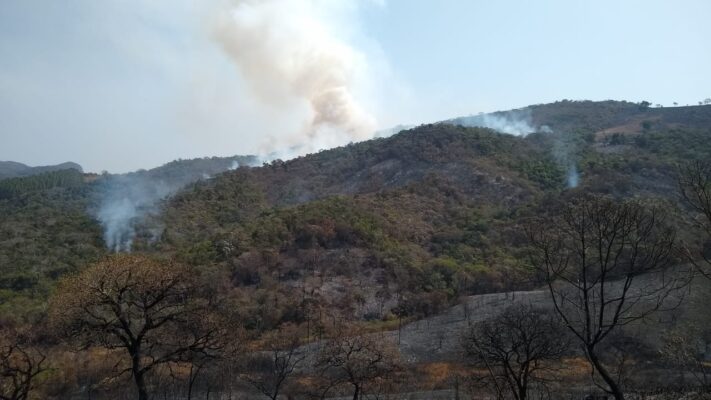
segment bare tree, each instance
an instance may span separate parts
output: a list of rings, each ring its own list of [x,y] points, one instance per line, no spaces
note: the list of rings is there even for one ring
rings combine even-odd
[[[290,377],[295,373],[296,369],[306,358],[306,352],[300,345],[299,336],[295,329],[282,328],[279,332],[266,339],[266,351],[259,352],[248,357],[247,366],[249,373],[243,375],[243,379],[248,382],[268,398],[276,400]]]
[[[559,317],[543,310],[537,309],[531,306],[515,305],[508,308],[501,314],[476,325],[462,338],[464,350],[472,359],[476,367],[487,371],[486,375],[475,381],[495,390],[499,399],[507,392],[516,400],[524,400],[528,398],[529,389],[534,386],[545,389],[555,373],[555,362],[569,350],[569,336],[561,333],[562,327]]]
[[[679,168],[678,177],[678,186],[683,200],[698,214],[695,220],[696,224],[706,233],[706,240],[711,240],[711,163],[707,161],[695,161],[684,165]],[[711,279],[711,258],[702,250],[699,255],[695,255],[690,249],[684,248],[688,258],[694,265],[706,278]]]
[[[68,339],[85,348],[97,345],[110,349],[122,349],[127,357],[128,364],[119,374],[131,373],[137,389],[139,400],[149,399],[145,376],[157,366],[170,363],[190,362],[196,356],[221,351],[227,331],[206,300],[197,297],[198,286],[184,268],[171,262],[156,260],[144,256],[120,254],[111,256],[62,282],[51,302],[50,316],[53,326]]]
[[[28,338],[22,333],[9,329],[0,330],[0,400],[24,400],[28,399],[36,377],[41,373],[46,370],[45,364],[46,356],[39,348],[28,343]]]
[[[328,382],[322,396],[326,394],[329,390],[341,384],[349,384],[353,389],[353,400],[359,400],[367,385],[390,379],[400,368],[399,354],[395,345],[388,339],[381,335],[373,334],[366,334],[350,327],[349,331],[341,330],[333,339],[329,339],[322,349],[316,361],[316,367],[322,371]]]
[[[636,201],[618,202],[606,197],[589,195],[575,199],[562,208],[560,215],[534,221],[526,227],[532,250],[531,257],[533,265],[539,269],[550,292],[555,310],[582,346],[594,372],[601,376],[602,382],[593,377],[596,384],[619,400],[625,398],[620,383],[601,360],[606,338],[620,327],[642,319],[659,310],[673,308],[678,305],[682,297],[681,290],[689,280],[669,270],[675,241],[675,231],[667,227],[660,211],[654,207],[647,207]]]

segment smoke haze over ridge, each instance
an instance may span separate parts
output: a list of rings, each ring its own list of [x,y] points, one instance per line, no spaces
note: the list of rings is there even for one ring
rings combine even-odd
[[[711,60],[705,41],[711,31],[705,17],[711,12],[709,1],[689,0],[683,8],[672,2],[613,2],[609,0],[585,3],[552,0],[545,5],[502,2],[449,2],[438,4],[397,0],[148,0],[69,0],[63,3],[43,0],[5,0],[0,10],[0,157],[32,165],[51,165],[71,159],[90,171],[124,172],[156,166],[177,158],[282,153],[287,157],[368,137],[371,124],[379,131],[401,124],[414,125],[490,110],[499,110],[565,99],[622,99],[665,104],[692,104],[707,97],[707,66]],[[646,40],[632,43],[617,40],[623,36],[632,37],[646,31]],[[315,76],[313,62],[329,66]],[[602,23],[620,30],[599,30]]]
[[[361,33],[359,15],[365,7],[380,7],[377,1],[269,0],[157,0],[149,2],[113,0],[102,1],[74,0],[66,7],[50,4],[42,7],[43,15],[37,15],[38,0],[11,1],[0,16],[34,15],[22,24],[8,21],[4,28],[20,35],[29,25],[42,40],[20,49],[0,38],[0,55],[8,62],[0,66],[0,112],[6,113],[4,135],[23,130],[35,132],[4,140],[6,155],[0,148],[0,157],[37,164],[50,164],[55,159],[42,156],[47,150],[33,145],[39,140],[50,145],[61,161],[76,160],[89,171],[125,172],[157,166],[174,159],[256,153],[267,159],[275,155],[286,158],[373,137],[379,118],[370,110],[377,108],[376,83],[388,68],[376,44]],[[81,53],[93,48],[90,58]],[[51,38],[51,50],[43,49]],[[113,156],[130,153],[130,157]]]

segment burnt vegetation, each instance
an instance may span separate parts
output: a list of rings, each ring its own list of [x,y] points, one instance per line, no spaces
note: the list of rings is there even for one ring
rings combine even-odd
[[[225,171],[233,159],[180,160],[154,170],[135,173],[143,179],[188,184],[185,188],[155,205],[155,211],[130,221],[136,233],[131,254],[109,254],[95,212],[110,175],[85,174],[74,168],[0,180],[0,329],[0,370],[2,398],[168,398],[376,398],[399,393],[523,399],[594,395],[630,398],[652,388],[698,394],[709,389],[709,282],[711,106],[651,108],[645,103],[566,101],[528,107],[525,114],[536,131],[524,138],[446,123],[424,125],[395,135],[256,167],[255,158],[238,158],[242,166],[204,179],[202,170]],[[474,296],[501,292],[506,308],[465,307]],[[455,321],[447,313],[461,301],[465,316]],[[579,173],[579,187],[568,187],[572,165]],[[442,330],[429,325],[448,323]]]

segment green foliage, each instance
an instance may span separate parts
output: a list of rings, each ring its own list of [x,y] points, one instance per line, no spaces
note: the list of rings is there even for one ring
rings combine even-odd
[[[677,129],[679,128],[666,131],[656,131],[642,134],[635,137],[635,144],[640,148],[653,154],[658,157],[663,157],[660,162],[668,162],[668,163],[692,160],[704,160],[708,159],[711,152],[711,130],[691,129]]]
[[[684,159],[705,159],[711,152],[711,113],[700,108],[644,109],[633,103],[565,101],[528,107],[533,126],[550,128],[523,138],[500,134],[492,130],[441,124],[424,125],[388,138],[362,142],[287,161],[276,160],[259,168],[240,168],[191,185],[161,205],[161,213],[137,227],[136,249],[178,259],[205,273],[212,273],[254,330],[268,330],[287,322],[299,324],[309,320],[312,307],[353,319],[365,318],[361,305],[376,292],[389,299],[386,308],[397,302],[400,315],[418,317],[441,310],[461,295],[523,287],[533,276],[524,266],[525,250],[519,227],[524,216],[540,211],[549,201],[568,194],[563,185],[568,166],[574,162],[582,173],[581,190],[610,193],[619,196],[673,196],[673,165]],[[105,254],[99,226],[87,211],[96,209],[97,184],[83,182],[86,178],[76,171],[59,171],[32,177],[0,181],[0,314],[25,313],[38,315],[57,278],[80,269]],[[198,169],[220,170],[233,159],[179,160],[156,170],[136,172],[153,178],[180,181],[194,178]],[[162,226],[155,244],[147,232]],[[294,296],[295,287],[303,292]]]
[[[541,159],[535,160],[521,162],[516,168],[518,170],[529,180],[538,183],[542,188],[547,190],[560,189],[564,180],[564,172],[560,165],[551,159]]]
[[[0,180],[0,199],[13,197],[24,193],[41,191],[56,188],[75,188],[80,187],[83,183],[83,176],[80,171],[73,169],[67,169],[58,171],[46,172],[38,175]]]
[[[91,186],[66,177],[62,174],[50,173],[21,179],[32,183],[12,184],[17,190],[12,197],[0,199],[0,291],[0,317],[9,315],[15,318],[30,318],[48,296],[56,280],[67,273],[76,271],[105,254],[100,227],[87,213],[91,191]],[[46,183],[49,187],[43,190],[37,189]],[[59,182],[66,186],[57,186]]]

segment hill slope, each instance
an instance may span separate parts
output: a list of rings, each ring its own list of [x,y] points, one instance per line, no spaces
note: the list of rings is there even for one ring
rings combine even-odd
[[[133,212],[117,215],[109,222],[127,228],[144,214],[152,212],[157,202],[189,183],[232,168],[238,163],[254,163],[254,157],[234,157],[179,160],[151,170],[121,175],[105,175],[85,174],[74,168],[47,171],[33,175],[0,180],[0,318],[35,318],[43,312],[45,300],[59,277],[77,270],[107,254],[106,223],[99,211],[104,207],[112,207],[110,200],[117,199],[123,204],[129,204]]]
[[[520,221],[569,193],[565,177],[572,165],[580,173],[580,191],[592,191],[621,197],[640,196],[675,203],[675,163],[711,155],[711,107],[651,109],[630,103],[610,102],[563,102],[531,107],[527,114],[535,128],[527,137],[503,135],[488,129],[463,127],[450,123],[424,125],[392,136],[313,154],[285,162],[277,160],[262,168],[241,168],[198,183],[165,203],[162,213],[143,229],[165,228],[158,243],[139,243],[139,249],[173,255],[229,284],[253,328],[270,329],[282,322],[305,322],[304,303],[312,302],[346,319],[386,318],[390,312],[419,317],[436,312],[460,295],[531,286],[532,274],[527,270]],[[275,301],[269,312],[251,302],[264,296]],[[303,293],[300,299],[292,295],[295,287]]]
[[[255,168],[255,158],[198,159],[171,163],[161,168],[118,176],[80,175],[77,171],[6,180],[0,186],[0,216],[3,220],[0,247],[0,310],[17,316],[23,304],[38,309],[58,277],[77,270],[106,253],[106,245],[177,257],[223,285],[254,330],[269,329],[284,322],[303,322],[310,319],[305,302],[348,319],[387,319],[393,312],[413,316],[431,315],[462,295],[531,286],[531,273],[526,269],[519,224],[522,219],[570,192],[567,178],[573,168],[579,173],[580,190],[600,192],[622,197],[643,196],[674,202],[674,164],[687,160],[707,158],[711,152],[711,106],[653,109],[626,102],[562,102],[493,114],[497,117],[521,120],[532,132],[524,137],[505,135],[488,129],[457,126],[475,123],[461,119],[418,127],[393,135]],[[242,166],[232,171],[234,160]]]

